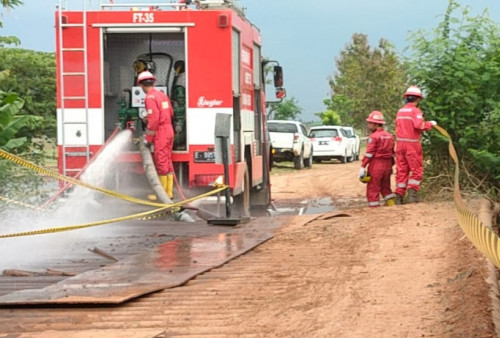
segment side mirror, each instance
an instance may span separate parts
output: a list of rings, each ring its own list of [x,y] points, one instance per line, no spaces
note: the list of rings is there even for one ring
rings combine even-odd
[[[274,84],[275,87],[278,88],[283,86],[283,70],[281,66],[274,66],[273,72]]]
[[[276,98],[281,100],[282,99],[286,97],[286,92],[285,88],[279,87],[280,88],[276,88]]]

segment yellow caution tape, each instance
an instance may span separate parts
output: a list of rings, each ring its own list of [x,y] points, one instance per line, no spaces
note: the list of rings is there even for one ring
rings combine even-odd
[[[28,204],[18,201],[14,200],[1,196],[0,195],[0,199],[9,204],[14,204],[39,211],[43,211],[44,209],[37,206],[32,205]]]
[[[457,213],[458,222],[461,228],[469,239],[476,247],[480,251],[494,263],[497,268],[500,268],[500,248],[499,237],[489,228],[483,225],[476,215],[469,210],[468,209],[461,197],[459,182],[459,164],[458,157],[450,136],[446,130],[436,125],[434,127],[449,140],[449,153],[455,163],[454,192],[454,202]]]
[[[1,149],[0,150],[0,156],[13,162],[20,165],[33,170],[39,173],[55,178],[59,180],[88,188],[105,194],[114,197],[124,200],[144,205],[159,207],[163,207],[169,205],[167,204],[161,203],[144,200],[129,196],[116,192],[99,187],[76,179],[71,177],[62,175],[58,173],[45,169],[31,162],[22,159]]]
[[[174,204],[165,205],[159,208],[148,211],[126,216],[104,220],[81,224],[62,227],[58,227],[31,231],[7,234],[0,235],[0,238],[18,237],[51,233],[67,231],[91,227],[107,224],[114,223],[122,221],[134,219],[143,219],[156,213],[168,209],[176,207],[180,207],[183,205],[204,197],[212,195],[224,190],[228,187],[227,186],[223,186],[218,188],[204,194],[191,198],[185,200]]]

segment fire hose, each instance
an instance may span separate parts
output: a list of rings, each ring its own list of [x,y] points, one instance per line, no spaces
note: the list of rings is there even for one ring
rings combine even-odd
[[[436,125],[434,127],[444,136],[449,140],[449,153],[455,164],[454,189],[454,203],[457,214],[457,217],[459,225],[471,242],[475,245],[477,249],[490,259],[497,268],[500,268],[500,246],[499,237],[489,228],[482,224],[476,215],[467,208],[461,196],[459,184],[459,164],[458,157],[450,136],[446,130]]]

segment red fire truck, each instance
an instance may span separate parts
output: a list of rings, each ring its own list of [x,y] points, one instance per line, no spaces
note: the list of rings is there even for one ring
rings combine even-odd
[[[229,0],[185,0],[178,3],[130,4],[101,0],[98,8],[94,10],[85,7],[88,1],[80,0],[76,10],[70,9],[67,0],[60,3],[56,12],[57,100],[59,169],[62,174],[73,176],[82,171],[95,154],[115,132],[117,125],[135,130],[135,135],[142,133],[141,118],[144,94],[136,84],[137,73],[147,68],[157,77],[156,85],[169,95],[173,103],[176,118],[174,122],[176,131],[173,155],[177,181],[187,190],[206,189],[224,172],[224,166],[215,161],[215,121],[218,114],[230,114],[229,149],[229,185],[235,209],[246,215],[252,206],[268,206],[270,201],[269,167],[269,146],[266,128],[265,69],[271,69],[277,98],[284,96],[281,67],[277,63],[265,61],[262,55],[262,42],[259,30],[246,19],[244,13]],[[121,161],[140,164],[142,159],[137,149],[131,149]]]

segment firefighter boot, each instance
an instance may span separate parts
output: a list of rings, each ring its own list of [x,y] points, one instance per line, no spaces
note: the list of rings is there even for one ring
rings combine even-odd
[[[385,203],[386,206],[392,206],[396,205],[396,201],[395,198],[390,198],[386,200]]]
[[[419,201],[419,199],[417,195],[417,191],[414,189],[409,189],[408,192],[408,202],[411,203],[418,203]]]
[[[173,194],[173,188],[174,178],[173,174],[169,174],[165,177],[167,178],[166,184],[166,188],[165,189],[169,198],[172,199],[173,199],[174,195]]]
[[[167,194],[168,195],[167,189],[168,181],[168,175],[160,175],[158,176],[162,187]]]
[[[399,194],[396,194],[395,203],[396,205],[400,205],[404,204],[404,196]]]

